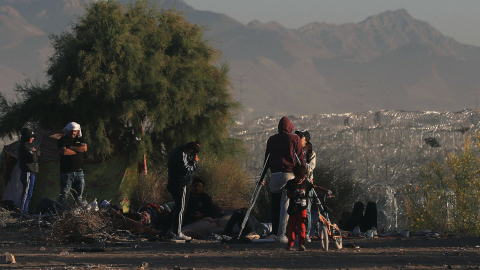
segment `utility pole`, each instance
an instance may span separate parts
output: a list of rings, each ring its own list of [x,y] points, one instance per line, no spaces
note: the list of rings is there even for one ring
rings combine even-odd
[[[243,102],[243,91],[244,93],[243,82],[245,81],[246,75],[239,75],[239,79],[240,87],[239,91],[240,95],[240,100],[238,101]]]
[[[361,98],[360,105],[361,103],[361,111],[359,112],[363,112],[364,110],[364,88],[366,85],[367,81],[365,80],[357,80],[356,83],[357,83],[357,87],[360,88],[361,92],[360,94]]]
[[[238,78],[239,76],[240,89],[239,87],[240,98],[239,102],[243,104],[243,91],[244,93],[243,82],[245,81],[246,75],[239,75]],[[240,117],[242,122],[244,121],[244,113],[242,109]]]
[[[478,89],[476,89],[476,108],[478,111]]]

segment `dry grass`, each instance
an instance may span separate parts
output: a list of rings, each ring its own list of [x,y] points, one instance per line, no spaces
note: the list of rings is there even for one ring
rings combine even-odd
[[[10,212],[7,210],[0,207],[0,228],[5,227],[7,223],[11,218],[10,217]]]
[[[211,196],[215,204],[228,209],[235,209],[243,207],[248,207],[248,203],[254,184],[249,173],[244,171],[242,167],[238,162],[238,159],[232,157],[226,159],[220,160],[213,158],[203,161],[199,167],[196,174],[205,178],[207,182],[204,190]]]
[[[222,160],[215,158],[211,158],[200,161],[198,169],[195,174],[204,177],[206,180],[205,192],[212,197],[214,203],[224,208],[230,209],[234,209],[248,206],[248,201],[253,184],[250,179],[251,176],[246,173],[235,158],[229,158]],[[138,181],[131,198],[132,209],[137,209],[146,204],[153,203],[159,205],[173,200],[166,187],[168,182],[167,169],[158,167],[150,170],[148,175]]]
[[[167,172],[165,168],[156,168],[150,170],[147,176],[140,177],[130,199],[131,201],[131,206],[132,210],[138,209],[144,205],[149,204],[155,204],[159,205],[173,200],[167,189],[168,177]]]

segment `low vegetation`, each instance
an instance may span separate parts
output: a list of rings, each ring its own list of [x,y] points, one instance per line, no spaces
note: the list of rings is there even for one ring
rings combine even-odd
[[[333,211],[329,216],[334,223],[339,221],[343,212],[351,212],[354,204],[357,202],[362,192],[359,183],[353,178],[353,171],[343,166],[343,162],[334,163],[324,162],[321,160],[317,160],[317,165],[313,172],[314,178],[314,184],[331,190],[335,197],[327,200],[326,203]],[[319,197],[323,200],[324,196],[324,192],[317,192]]]
[[[212,198],[215,204],[228,209],[234,209],[248,206],[248,196],[250,196],[250,192],[254,185],[249,174],[243,170],[242,166],[235,157],[231,157],[222,159],[212,156],[211,158],[206,157],[200,161],[198,169],[195,174],[204,177],[206,180],[205,190]],[[149,174],[145,177],[140,178],[131,199],[133,209],[137,209],[143,205],[150,203],[162,204],[173,200],[167,189],[168,176],[166,168],[157,166],[154,170],[150,170]]]
[[[461,153],[457,154],[450,154],[444,162],[433,162],[424,166],[419,177],[419,184],[412,186],[407,186],[403,194],[408,218],[407,222],[412,231],[427,228],[447,234],[451,234],[469,236],[480,236],[480,159],[479,155],[480,139],[480,133],[476,133],[472,137],[467,139]]]

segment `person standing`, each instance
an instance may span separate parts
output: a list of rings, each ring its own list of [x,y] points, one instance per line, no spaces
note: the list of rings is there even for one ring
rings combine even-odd
[[[185,209],[188,204],[191,189],[192,175],[196,170],[199,159],[197,155],[200,151],[200,141],[190,142],[186,145],[175,148],[169,158],[168,163],[168,180],[167,189],[172,196],[175,202],[175,207],[173,213],[172,231],[173,237],[178,240],[190,240],[192,239],[181,232],[183,219],[185,213]]]
[[[294,177],[292,170],[297,161],[297,155],[302,165],[306,165],[300,137],[292,133],[294,129],[293,123],[286,117],[282,117],[279,122],[278,127],[278,133],[272,136],[268,139],[265,153],[266,167],[270,169],[271,175],[269,186],[271,190],[272,231],[277,237],[277,241],[281,243],[287,243],[289,239],[285,236],[288,219],[287,209],[289,203],[286,190],[284,188],[285,184]]]
[[[71,121],[63,130],[64,132],[64,136],[58,140],[58,148],[60,155],[60,181],[61,187],[59,201],[62,205],[67,206],[67,198],[69,193],[71,193],[75,201],[78,206],[82,205],[82,196],[85,185],[83,167],[83,155],[87,150],[87,146],[83,139],[80,124]]]
[[[316,166],[316,154],[313,150],[313,146],[310,142],[310,133],[306,130],[303,130],[294,132],[301,138],[302,145],[304,149],[304,153],[306,161],[306,165],[308,172],[307,180],[313,184],[313,171]],[[306,225],[306,242],[311,242],[310,235],[312,225],[311,210],[313,200],[314,192],[315,191],[311,190],[308,195],[309,199],[309,203],[307,208]]]
[[[305,251],[305,240],[306,234],[305,223],[307,208],[309,202],[307,194],[314,188],[319,188],[325,190],[327,194],[331,194],[331,191],[321,187],[317,186],[306,180],[308,175],[308,170],[306,166],[297,164],[293,169],[294,179],[288,181],[284,188],[287,190],[287,196],[290,200],[288,208],[289,219],[288,230],[288,241],[287,250],[292,250],[294,245],[296,231],[298,226],[299,246],[299,251]]]
[[[33,194],[33,190],[36,176],[39,170],[38,163],[38,157],[40,156],[40,152],[33,145],[33,141],[35,137],[35,133],[31,130],[27,128],[23,128],[21,131],[21,136],[20,143],[18,149],[18,160],[20,172],[20,180],[23,186],[23,190],[20,204],[20,208],[23,214],[28,216],[28,211],[29,203]]]

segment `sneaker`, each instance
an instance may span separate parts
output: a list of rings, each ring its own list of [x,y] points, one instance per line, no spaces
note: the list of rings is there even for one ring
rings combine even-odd
[[[301,251],[306,251],[306,249],[304,245],[299,245],[298,250]]]
[[[286,250],[288,251],[292,251],[293,250],[293,246],[287,246]]]
[[[353,231],[353,235],[361,235],[360,227],[358,226],[356,226]]]
[[[175,235],[174,238],[176,240],[183,240],[190,241],[192,238],[183,234],[183,233],[178,234],[180,235]]]
[[[280,243],[288,243],[288,238],[284,235],[277,237],[277,242]]]
[[[310,237],[310,236],[307,235],[305,238],[305,241],[309,243],[312,242],[312,241]]]

